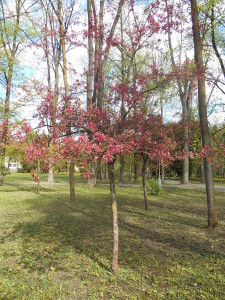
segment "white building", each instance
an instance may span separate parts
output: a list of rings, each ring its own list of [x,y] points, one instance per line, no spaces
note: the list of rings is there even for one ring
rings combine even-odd
[[[5,166],[8,170],[9,169],[10,172],[17,172],[19,168],[20,169],[22,168],[22,164],[21,166],[20,162],[13,160],[9,160],[9,157],[6,157],[5,160]]]

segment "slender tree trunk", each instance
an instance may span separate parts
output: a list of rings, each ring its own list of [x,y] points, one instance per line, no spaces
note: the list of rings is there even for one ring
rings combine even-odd
[[[148,179],[152,179],[152,168],[151,163],[149,163],[148,172]]]
[[[51,164],[48,171],[48,183],[52,184],[53,182],[54,184],[54,166]]]
[[[3,173],[1,171],[0,176],[0,186],[3,186]]]
[[[58,0],[58,10],[56,13],[60,26],[60,37],[62,49],[63,66],[62,71],[63,71],[63,75],[65,94],[65,99],[66,97],[65,104],[65,109],[69,109],[71,105],[69,97],[69,88],[67,74],[67,62],[66,51],[66,47],[65,38],[66,40],[65,34],[66,36],[62,14],[62,0]],[[75,200],[75,196],[74,177],[74,166],[72,162],[70,165],[69,171],[69,175],[70,179],[69,178],[70,186],[70,200],[73,201]],[[67,127],[67,135],[71,135],[71,122],[70,117],[69,115],[68,117],[66,112],[64,116],[68,118]],[[55,8],[53,5],[53,9],[55,10]],[[73,186],[70,185],[73,184]]]
[[[181,184],[188,184],[189,178],[189,160],[188,153],[189,149],[188,142],[188,135],[189,137],[188,130],[188,125],[186,124],[187,120],[187,116],[183,115],[183,123],[184,121],[183,128],[183,150],[185,153],[184,157],[182,161],[182,175]]]
[[[114,163],[115,161],[108,163],[109,174],[110,184],[110,194],[112,210],[112,214],[113,232],[113,242],[112,261],[112,270],[115,275],[118,275],[119,273],[118,264],[118,260],[119,240],[119,233],[118,220],[117,205],[115,187],[114,167]]]
[[[37,184],[37,192],[39,195],[40,189],[40,161],[38,161],[37,166],[37,181],[38,179]]]
[[[109,174],[107,165],[105,165],[105,178],[108,182],[109,178]]]
[[[203,147],[208,148],[210,147],[210,139],[208,122],[207,113],[206,94],[205,79],[205,73],[202,54],[202,43],[200,35],[200,28],[199,23],[197,1],[195,0],[190,0],[191,4],[192,21],[193,31],[194,48],[195,56],[196,67],[198,76],[198,96],[199,110]],[[206,189],[207,196],[208,216],[208,227],[214,229],[218,224],[217,212],[216,205],[214,189],[213,174],[212,158],[207,154],[204,160],[205,173]]]
[[[176,75],[176,79],[178,88],[179,95],[182,106],[182,117],[183,129],[182,133],[183,139],[183,151],[186,153],[182,161],[182,171],[181,184],[188,184],[189,178],[189,160],[188,153],[189,149],[188,142],[188,121],[189,113],[190,107],[189,109],[190,104],[188,92],[191,92],[192,87],[192,83],[191,79],[189,84],[188,78],[182,83],[177,72],[177,66],[174,57],[174,51],[172,43],[172,36],[171,29],[172,19],[169,11],[168,2],[169,1],[165,0],[167,11],[168,36],[169,47],[170,51],[171,63]]]
[[[95,5],[94,1],[87,0],[88,16],[88,48],[89,66],[88,70],[87,91],[87,103],[88,107],[91,104],[101,110],[103,109],[104,87],[104,75],[105,67],[108,57],[110,49],[110,45],[124,4],[124,0],[120,0],[118,5],[117,12],[108,37],[107,40],[107,46],[104,52],[103,50],[104,36],[104,25],[103,20],[104,8],[105,0],[100,0],[99,2],[100,8],[98,17],[97,17]],[[97,174],[95,173],[96,167],[92,161],[89,166],[91,177],[89,177],[88,183],[91,187],[96,186],[96,178]],[[98,31],[97,37],[95,40],[95,48],[93,45],[93,37],[94,31],[92,22],[94,22],[95,30]],[[92,92],[92,98],[90,97]]]
[[[201,182],[201,183],[205,183],[205,175],[204,172],[205,174],[204,169],[204,161],[205,160],[201,159],[200,168]]]
[[[94,64],[93,55],[94,52],[93,47],[93,27],[92,20],[93,16],[91,6],[91,0],[87,0],[88,16],[88,63],[87,82],[87,107],[91,106],[92,105],[93,81],[94,77],[93,72],[93,62]]]
[[[129,182],[131,182],[131,178],[132,168],[131,160],[131,156],[129,153]]]
[[[162,93],[160,97],[160,101],[161,115],[162,124],[164,124],[164,117],[163,102],[163,90]],[[163,185],[164,184],[165,178],[165,171],[164,164],[162,161],[161,168],[161,172],[162,170],[161,175],[162,177],[161,181]]]
[[[71,162],[69,168],[69,173],[70,189],[70,200],[71,202],[75,202],[75,189],[74,174],[75,163],[73,162]]]
[[[143,157],[142,170],[142,181],[144,196],[145,210],[148,210],[148,202],[147,195],[146,180],[146,167],[147,159],[146,161],[145,157]]]
[[[136,159],[134,156],[134,183],[137,183],[138,175],[138,164]]]
[[[21,10],[23,3],[19,0],[15,1],[16,11],[16,17],[15,24],[12,23],[12,31],[10,35],[7,33],[8,29],[6,23],[4,5],[4,1],[0,2],[2,17],[0,24],[0,39],[1,51],[5,56],[7,60],[7,66],[5,71],[3,67],[3,76],[6,81],[5,83],[6,89],[6,93],[4,111],[5,133],[5,138],[3,141],[3,148],[1,154],[1,159],[0,168],[4,168],[0,173],[0,185],[3,185],[4,176],[5,158],[7,140],[8,132],[8,128],[10,116],[10,99],[14,69],[16,54],[18,47],[17,39],[20,28],[19,27],[21,14]]]
[[[161,166],[161,172],[162,170],[161,175],[161,181],[163,185],[165,181],[165,168],[163,162]]]
[[[220,64],[221,69],[224,77],[225,79],[225,68],[223,60],[218,50],[217,43],[216,45],[215,32],[215,14],[214,10],[215,2],[214,0],[209,1],[211,2],[211,33],[212,45],[215,53]]]
[[[104,166],[104,162],[100,161],[100,170],[101,180],[104,181],[105,179]]]
[[[90,161],[89,166],[90,175],[88,179],[88,184],[91,188],[96,187],[97,183],[97,166],[96,162],[91,162]]]
[[[124,177],[125,163],[124,156],[121,156],[120,159],[120,170],[119,183],[124,183]]]

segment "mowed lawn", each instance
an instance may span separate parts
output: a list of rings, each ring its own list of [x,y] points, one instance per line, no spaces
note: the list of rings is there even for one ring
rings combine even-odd
[[[215,231],[206,229],[207,219],[206,197],[204,190],[167,188],[161,196],[149,196],[149,211],[145,212],[141,187],[117,187],[120,235],[119,258],[120,274],[117,279],[110,271],[112,244],[111,211],[109,196],[109,186],[101,183],[97,188],[89,189],[83,180],[76,178],[76,201],[73,205],[69,200],[69,186],[65,176],[56,177],[57,184],[51,185],[42,182],[40,194],[36,194],[36,187],[28,182],[26,175],[22,177],[6,176],[6,181],[11,183],[0,188],[0,299],[44,299],[166,299],[221,300],[225,298],[225,193],[216,193],[220,226]]]

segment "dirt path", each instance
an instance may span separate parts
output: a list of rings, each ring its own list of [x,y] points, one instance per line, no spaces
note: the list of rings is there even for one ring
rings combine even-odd
[[[165,184],[163,184],[163,188],[172,188],[189,189],[195,188],[196,189],[206,189],[205,184],[199,183],[190,183],[186,185],[180,184],[180,181],[178,180],[165,180]],[[225,184],[224,186],[220,185],[214,185],[215,191],[218,191],[225,192]],[[126,184],[117,184],[120,186],[141,186],[141,184],[128,184],[124,183]]]
[[[163,184],[163,188],[171,188],[190,189],[205,189],[205,184],[197,183],[190,183],[186,185],[182,185],[179,180],[165,180],[165,184]],[[11,182],[7,182],[7,181],[3,184],[10,185],[14,185],[18,184],[27,185],[35,185],[36,183],[31,181]],[[52,184],[51,184],[47,182],[43,182],[39,183],[43,186],[50,185],[67,185],[70,183],[64,182],[56,182]],[[132,187],[139,187],[143,185],[141,184],[135,184],[129,183],[119,184],[118,182],[117,186]],[[220,185],[214,185],[215,191],[225,192],[225,184],[224,186]],[[80,183],[75,183],[75,185],[79,184]],[[107,185],[109,184],[107,183],[103,183]]]

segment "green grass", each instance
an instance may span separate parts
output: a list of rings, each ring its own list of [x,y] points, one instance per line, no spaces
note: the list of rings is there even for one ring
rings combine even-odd
[[[215,178],[214,179],[214,184],[217,185],[225,185],[225,178],[221,178],[217,177]],[[192,177],[190,180],[190,183],[201,183],[201,179],[199,178]]]
[[[10,183],[17,182],[15,183],[33,182],[33,177],[28,173],[17,173],[13,172],[5,176],[4,179],[5,182],[12,182]],[[68,180],[69,176],[67,173],[56,173],[54,177],[54,181],[57,183],[67,183],[68,185]],[[86,180],[82,178],[82,177],[79,172],[75,174],[76,182],[85,182]],[[47,174],[43,174],[42,176],[41,174],[41,182],[47,182],[47,178],[48,176]]]
[[[112,244],[111,213],[109,198],[109,186],[103,185],[91,190],[85,184],[80,182],[76,187],[76,204],[69,203],[69,187],[67,183],[63,185],[63,176],[60,180],[61,184],[49,185],[43,184],[39,195],[35,193],[36,189],[34,185],[16,183],[16,178],[13,174],[5,178],[12,183],[0,188],[0,299],[30,299],[34,300],[45,299],[167,299],[219,300],[225,299],[225,279],[224,275],[225,265],[224,253],[225,211],[224,193],[217,193],[217,201],[220,225],[216,231],[206,229],[207,221],[206,196],[204,190],[184,190],[167,188],[161,196],[149,196],[149,211],[144,211],[144,206],[141,187],[117,187],[120,234],[120,247],[119,258],[120,274],[118,278],[111,274],[110,267]]]

